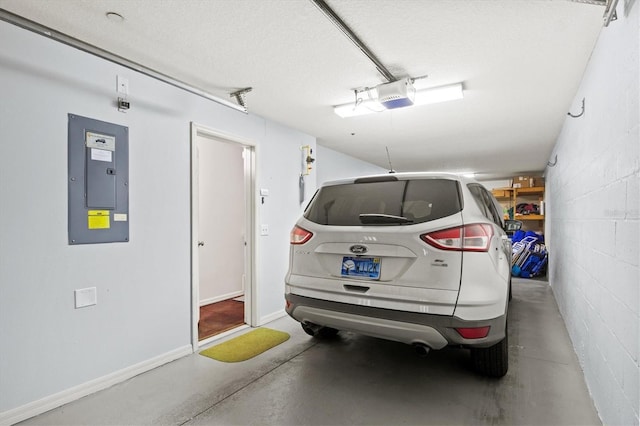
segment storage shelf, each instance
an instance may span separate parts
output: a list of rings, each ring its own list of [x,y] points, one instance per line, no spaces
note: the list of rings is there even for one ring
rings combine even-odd
[[[544,194],[545,188],[543,187],[532,187],[528,188],[514,188],[516,194],[525,194],[529,195]]]
[[[537,220],[542,221],[545,219],[545,215],[540,215],[532,214],[530,215],[515,215],[514,219],[516,220],[525,221],[533,221]]]
[[[509,187],[510,188],[497,188],[492,190],[492,194],[497,198],[495,199],[511,199],[513,195],[513,188]]]
[[[513,197],[514,207],[523,202],[527,203],[532,202],[537,204],[543,202],[545,187],[532,187],[528,188],[514,188]],[[530,214],[526,215],[520,214],[516,214],[514,218],[515,219],[529,224],[529,228],[534,230],[537,232],[544,232],[544,226],[545,216],[540,214]]]
[[[538,185],[533,187],[501,187],[493,189],[492,193],[501,205],[505,211],[511,210],[513,219],[523,222],[523,230],[530,230],[539,233],[543,233],[545,226],[545,214],[518,214],[515,212],[517,205],[522,203],[529,204],[537,204],[541,210],[535,213],[545,212],[543,206],[545,194],[545,187],[540,178],[534,177],[533,180]],[[529,184],[532,179],[527,179],[519,184]],[[513,182],[517,182],[515,176]],[[505,220],[509,216],[505,214]]]

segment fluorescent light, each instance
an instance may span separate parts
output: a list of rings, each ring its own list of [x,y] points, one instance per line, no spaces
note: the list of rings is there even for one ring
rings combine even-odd
[[[429,88],[427,88],[415,92],[414,106],[430,104],[455,100],[463,98],[463,90],[462,83],[457,83],[449,85]],[[334,112],[338,115],[343,118],[358,116],[372,113],[385,111],[384,106],[377,101],[377,92],[370,99],[362,100],[358,103],[352,103],[341,105],[334,107]]]
[[[421,90],[416,92],[414,101],[414,105],[423,105],[443,102],[461,99],[463,98],[463,93],[462,82],[450,85]]]
[[[357,104],[353,103],[338,106],[334,107],[334,112],[338,115],[343,118],[364,115],[372,113],[381,112],[386,110],[378,101],[373,99],[363,101]]]

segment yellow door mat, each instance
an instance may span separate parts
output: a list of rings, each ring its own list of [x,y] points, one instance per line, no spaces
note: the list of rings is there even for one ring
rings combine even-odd
[[[202,355],[223,362],[241,362],[252,358],[288,340],[291,336],[287,333],[267,328],[259,328],[257,329],[204,350],[199,353]]]

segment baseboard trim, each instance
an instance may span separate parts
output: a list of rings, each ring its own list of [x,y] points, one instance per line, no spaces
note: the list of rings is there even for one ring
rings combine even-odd
[[[11,425],[43,413],[117,384],[167,363],[183,357],[192,354],[193,350],[191,345],[187,345],[174,350],[107,375],[73,387],[58,393],[51,395],[16,408],[5,411],[0,413],[0,426]]]
[[[283,308],[282,310],[274,312],[274,313],[264,316],[259,319],[258,326],[261,326],[270,322],[278,319],[283,317],[287,315],[285,310]]]
[[[210,304],[230,299],[236,298],[245,294],[244,291],[238,291],[236,292],[229,293],[219,296],[218,296],[211,298],[200,300],[199,305],[201,307]]]
[[[208,345],[232,335],[242,332],[242,331],[250,328],[250,325],[244,324],[237,327],[215,335],[208,338],[202,340],[198,342],[198,350]]]

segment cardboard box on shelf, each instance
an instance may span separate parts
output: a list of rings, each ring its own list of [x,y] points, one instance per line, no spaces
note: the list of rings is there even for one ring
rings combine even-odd
[[[511,195],[512,191],[504,189],[493,189],[492,191],[493,195],[497,198],[507,198],[511,197]]]
[[[536,187],[545,187],[545,181],[543,177],[535,177],[534,179],[533,186]]]
[[[513,182],[513,187],[516,188],[529,188],[533,186],[535,178],[530,176],[517,176],[519,177],[514,177]]]

